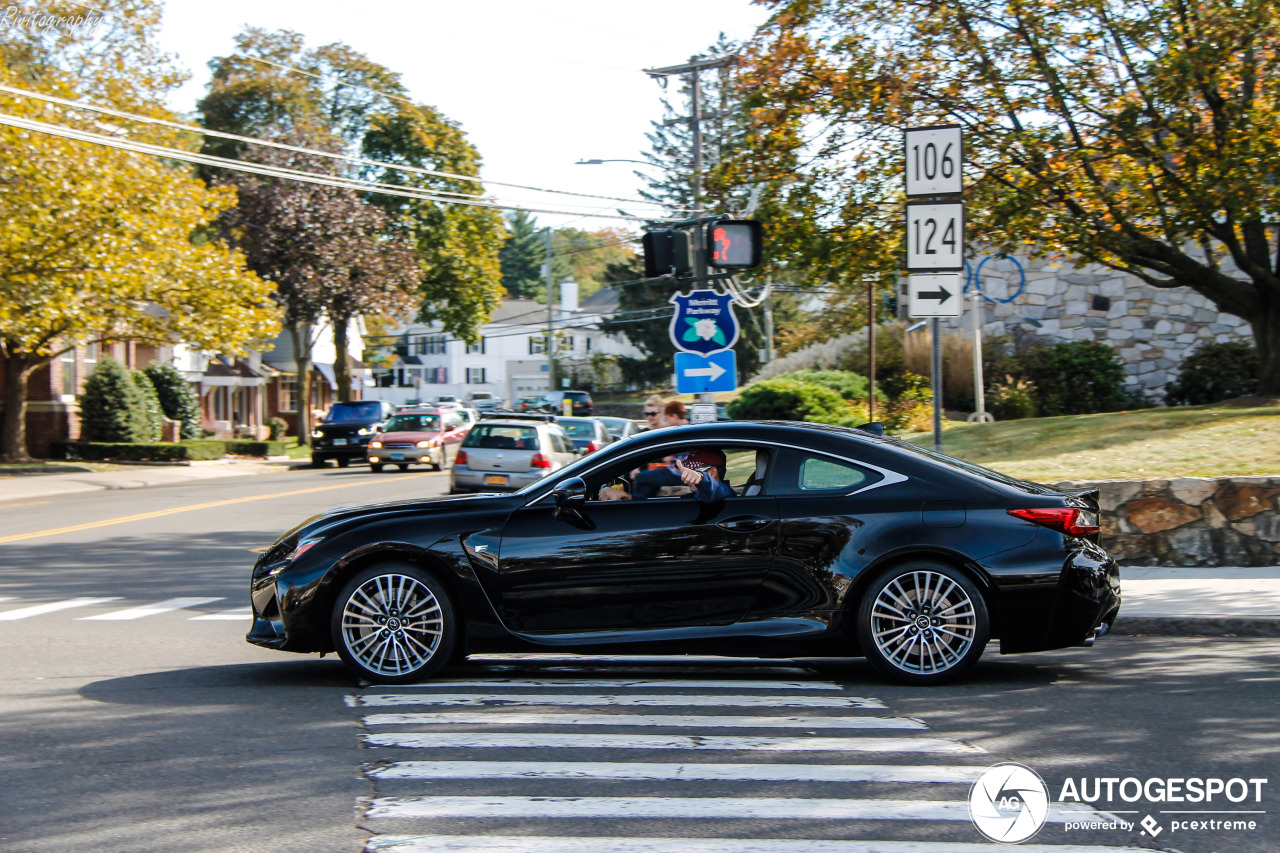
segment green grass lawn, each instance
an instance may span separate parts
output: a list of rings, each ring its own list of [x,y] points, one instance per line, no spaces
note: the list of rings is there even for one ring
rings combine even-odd
[[[943,430],[943,452],[1021,478],[1043,482],[1066,480],[1116,478],[1160,478],[1185,476],[1280,475],[1280,405],[1245,407],[1218,404],[1213,406],[1162,408],[1124,412],[1027,419],[989,424],[957,424]],[[911,435],[908,440],[927,447],[932,445],[932,433]]]

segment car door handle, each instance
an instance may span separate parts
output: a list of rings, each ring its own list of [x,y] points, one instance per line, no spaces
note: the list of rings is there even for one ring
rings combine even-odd
[[[737,516],[719,522],[717,526],[730,532],[743,533],[751,532],[762,529],[772,523],[772,518],[756,516]]]

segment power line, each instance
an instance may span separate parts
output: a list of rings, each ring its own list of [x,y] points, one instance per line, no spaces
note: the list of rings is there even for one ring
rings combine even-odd
[[[33,91],[0,84],[0,91],[77,109],[91,111],[119,118],[198,134],[335,160],[428,176],[559,195],[654,205],[659,203],[634,198],[616,197],[536,187],[528,185],[482,179],[478,177],[364,158],[220,131],[189,124],[130,113],[76,100],[66,99]],[[478,198],[480,194],[470,194],[448,190],[430,190],[436,193]]]
[[[579,215],[580,211],[539,208],[440,196],[430,191],[403,188],[388,184],[325,175],[280,167],[273,167],[129,140],[110,137],[95,133],[0,113],[0,124],[122,150],[237,171],[337,188],[482,208],[562,215]],[[672,218],[652,218],[615,214],[593,213],[593,217],[625,220],[680,221]]]

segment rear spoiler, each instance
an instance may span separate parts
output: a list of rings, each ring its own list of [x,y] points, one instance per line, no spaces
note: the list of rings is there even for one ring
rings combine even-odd
[[[885,436],[885,422],[870,422],[859,425],[856,429],[878,436]]]
[[[1072,498],[1075,498],[1085,504],[1088,509],[1094,512],[1099,512],[1100,508],[1099,499],[1100,493],[1097,487],[1091,488],[1068,488],[1058,489],[1059,492]]]

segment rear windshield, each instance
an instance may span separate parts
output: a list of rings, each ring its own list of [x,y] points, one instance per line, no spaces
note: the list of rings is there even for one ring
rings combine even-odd
[[[488,400],[493,398],[492,394],[488,392],[475,392],[471,394],[471,399],[476,400]]]
[[[586,402],[589,398],[589,394],[585,392],[566,392],[565,396],[577,402]]]
[[[362,422],[375,421],[381,419],[382,409],[381,404],[374,402],[351,404],[335,404],[326,415],[324,423]]]
[[[895,446],[918,454],[978,477],[1025,489],[1028,485],[1036,485],[1009,476],[988,468],[927,449],[906,441],[885,438]]]
[[[528,427],[487,424],[473,426],[462,444],[463,447],[488,449],[508,449],[539,450],[537,428]]]
[[[595,433],[594,426],[591,422],[581,421],[570,421],[562,419],[559,422],[569,436],[576,438],[593,438]]]
[[[404,431],[423,431],[436,432],[440,431],[440,417],[436,415],[397,415],[388,422],[386,428],[387,432]]]

